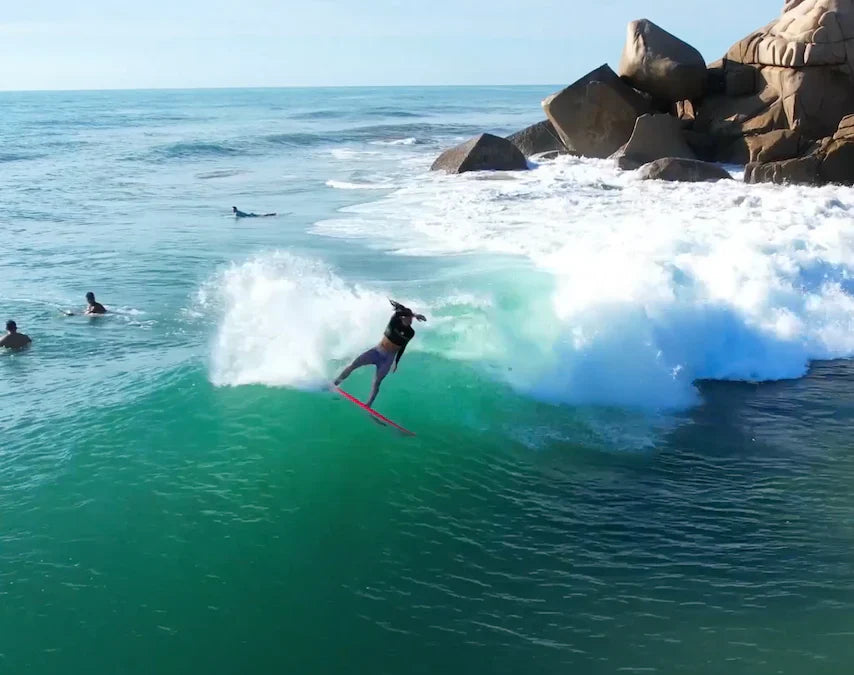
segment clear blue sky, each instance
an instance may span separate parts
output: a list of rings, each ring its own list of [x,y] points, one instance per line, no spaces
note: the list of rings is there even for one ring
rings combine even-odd
[[[568,82],[606,61],[617,67],[628,20],[645,16],[697,47],[708,61],[719,58],[731,44],[778,16],[784,0],[723,0],[702,3],[667,0],[301,0],[18,0],[8,0],[0,13],[0,89],[98,89],[107,88],[437,84],[552,84]]]

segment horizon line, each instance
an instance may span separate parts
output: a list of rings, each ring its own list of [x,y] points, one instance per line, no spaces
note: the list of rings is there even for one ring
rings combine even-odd
[[[391,88],[450,88],[483,87],[564,87],[569,84],[541,83],[506,83],[502,84],[490,83],[458,83],[456,84],[361,84],[287,85],[239,86],[205,86],[173,87],[169,86],[159,87],[111,87],[99,88],[37,89],[0,89],[0,94],[23,93],[77,93],[165,91],[213,91],[246,90],[312,89],[356,89],[361,88],[368,89]]]

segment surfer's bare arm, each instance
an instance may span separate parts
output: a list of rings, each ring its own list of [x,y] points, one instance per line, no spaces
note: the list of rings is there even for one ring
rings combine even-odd
[[[398,350],[396,354],[392,372],[397,372],[398,364],[405,350],[406,344]]]

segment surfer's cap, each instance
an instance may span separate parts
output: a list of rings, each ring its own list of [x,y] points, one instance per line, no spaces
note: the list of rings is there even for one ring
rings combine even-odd
[[[5,325],[7,331],[15,331],[17,330],[17,326],[15,321],[13,320],[8,320]]]

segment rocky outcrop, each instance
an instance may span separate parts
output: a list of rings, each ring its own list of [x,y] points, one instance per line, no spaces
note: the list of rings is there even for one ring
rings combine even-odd
[[[610,67],[603,65],[568,87],[544,100],[542,106],[565,146],[584,156],[602,158],[607,158],[627,142],[632,133],[636,118],[650,109],[649,102],[639,93],[622,81]]]
[[[502,171],[527,169],[527,162],[521,151],[512,143],[506,139],[485,133],[442,153],[431,166],[431,170],[442,170],[452,173],[461,173],[471,171],[494,170]]]
[[[656,180],[690,182],[699,182],[714,181],[731,178],[729,173],[717,165],[697,160],[677,158],[663,158],[642,166],[639,172],[640,178],[646,180]]]
[[[847,185],[854,185],[854,115],[849,115],[842,119],[837,130],[829,141],[821,148],[823,157],[820,169],[821,178],[825,182]]]
[[[764,133],[777,129],[788,128],[782,104],[771,92],[769,99],[767,92],[750,96],[733,98],[723,95],[710,96],[704,101],[697,113],[694,129],[714,136],[722,148],[728,145],[735,139],[746,136]]]
[[[804,145],[804,141],[799,131],[795,130],[777,130],[750,137],[746,139],[748,154],[747,163],[757,162],[762,163],[787,160],[798,157]]]
[[[812,156],[762,164],[754,163],[746,165],[744,179],[746,183],[804,184],[809,185],[815,185],[820,183],[819,171],[820,163],[818,156]]]
[[[618,69],[619,74],[637,89],[650,94],[654,100],[669,104],[685,100],[696,100],[704,94],[707,77],[705,60],[696,49],[646,19],[639,19],[628,24],[626,41]]]
[[[550,121],[545,120],[506,137],[512,143],[527,157],[542,153],[555,151],[563,153],[568,152]]]
[[[718,161],[745,165],[749,163],[763,163],[781,161],[799,157],[807,144],[798,130],[776,130],[761,134],[739,138],[734,141],[728,146],[718,152]]]
[[[769,155],[758,157],[759,161],[748,164],[745,171],[745,181],[749,183],[758,183],[762,182],[819,185],[830,183],[846,185],[854,185],[854,115],[848,115],[841,120],[835,133],[831,136],[813,144],[805,156],[781,161],[761,161]],[[802,139],[799,146],[803,152],[804,143]]]
[[[632,135],[626,145],[614,155],[619,167],[624,170],[631,170],[658,159],[668,157],[677,158],[696,159],[695,155],[687,144],[683,135],[682,125],[678,119],[665,113],[656,115],[644,114],[637,119]]]
[[[832,134],[842,117],[854,112],[854,2],[850,0],[787,0],[780,18],[733,45],[724,60],[728,81],[733,80],[734,85],[726,90],[729,96],[760,94],[769,105],[779,105],[782,110],[785,126],[774,127],[796,129],[809,138],[820,138]],[[753,90],[748,92],[750,72],[753,76]]]

